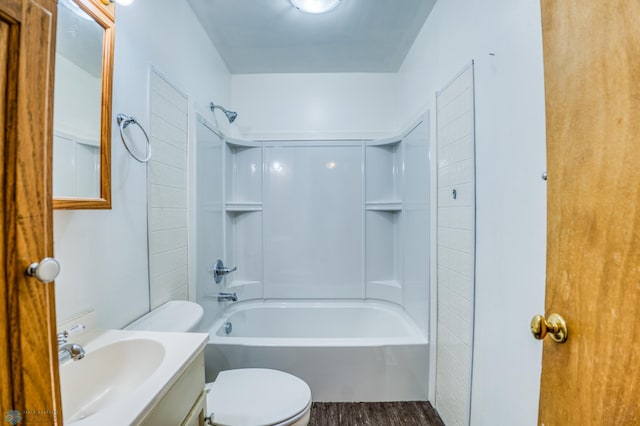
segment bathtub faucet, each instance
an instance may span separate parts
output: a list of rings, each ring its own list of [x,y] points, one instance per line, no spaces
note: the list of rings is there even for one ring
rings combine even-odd
[[[230,301],[235,302],[238,300],[237,295],[234,291],[234,293],[227,293],[221,292],[219,293],[218,294],[218,302],[223,302]]]
[[[216,284],[219,284],[222,280],[224,276],[237,270],[237,267],[229,268],[226,267],[221,259],[218,259],[216,263],[209,271],[213,276]]]

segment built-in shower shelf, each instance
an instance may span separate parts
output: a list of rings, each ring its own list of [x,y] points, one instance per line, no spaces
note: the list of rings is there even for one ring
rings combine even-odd
[[[393,287],[400,289],[402,288],[401,284],[398,281],[394,280],[376,280],[374,281],[368,281],[367,284],[372,285],[382,286]]]
[[[262,283],[261,281],[247,280],[236,280],[232,281],[227,284],[227,288],[230,289],[238,287],[242,287],[256,285],[261,285]]]
[[[373,211],[399,212],[402,211],[402,202],[398,201],[379,201],[377,202],[366,202],[365,206],[366,210]]]
[[[226,142],[229,146],[237,148],[258,148],[262,146],[262,143],[258,141],[245,140],[237,139],[229,137],[226,137]]]
[[[394,145],[399,145],[402,141],[402,136],[395,136],[393,137],[375,140],[371,140],[366,142],[366,146],[371,147],[385,146]]]
[[[403,291],[401,283],[395,280],[381,280],[379,281],[368,281],[366,295],[368,299],[377,299],[384,300],[400,304],[402,304]]]
[[[257,203],[247,202],[243,203],[235,202],[226,202],[226,211],[232,213],[254,212],[258,211],[262,211],[263,207],[262,208],[262,203]]]

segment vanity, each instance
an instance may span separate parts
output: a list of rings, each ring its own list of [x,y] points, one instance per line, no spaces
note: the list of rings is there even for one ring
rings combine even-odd
[[[119,330],[89,330],[69,336],[69,340],[85,349],[82,359],[63,361],[60,366],[60,376],[64,424],[77,426],[138,425],[156,425],[163,424],[195,426],[204,424],[205,412],[204,377],[204,348],[208,340],[208,333],[177,333]]]

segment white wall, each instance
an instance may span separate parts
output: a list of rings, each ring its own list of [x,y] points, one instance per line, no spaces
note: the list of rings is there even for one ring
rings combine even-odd
[[[542,345],[530,336],[529,323],[533,314],[544,311],[546,208],[546,187],[540,177],[545,168],[545,133],[542,47],[539,2],[524,0],[449,0],[438,1],[400,71],[401,102],[409,116],[425,109],[435,110],[435,92],[439,90],[473,59],[476,73],[477,237],[475,328],[471,420],[471,425],[536,425]]]
[[[84,139],[99,140],[100,136],[101,96],[101,80],[95,77],[62,55],[56,54],[55,74],[56,72],[54,99],[54,130],[62,131]]]
[[[62,321],[81,311],[92,308],[96,309],[98,325],[104,327],[121,327],[147,311],[149,307],[148,268],[146,225],[146,178],[145,167],[133,160],[125,150],[120,140],[115,121],[116,114],[120,112],[135,116],[148,130],[148,84],[149,66],[153,66],[189,97],[190,121],[190,155],[192,157],[196,111],[210,117],[207,104],[212,100],[224,104],[230,101],[230,76],[226,66],[209,40],[187,3],[168,0],[145,1],[139,0],[127,7],[118,6],[116,12],[116,32],[113,96],[112,177],[113,210],[101,211],[55,211],[54,216],[54,240],[56,257],[61,261],[62,269],[56,284],[56,300],[58,320]]]
[[[246,138],[261,139],[325,139],[374,138],[389,135],[390,131],[398,131],[398,116],[402,112],[398,105],[397,75],[393,73],[337,73],[333,74],[257,74],[233,75],[231,79],[232,109],[238,111],[238,128]]]

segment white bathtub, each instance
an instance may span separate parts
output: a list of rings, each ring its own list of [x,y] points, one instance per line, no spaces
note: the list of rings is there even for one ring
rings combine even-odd
[[[209,330],[210,340],[205,352],[207,371],[207,381],[213,380],[220,370],[250,367],[272,368],[288,372],[305,380],[311,388],[314,401],[403,401],[427,399],[428,367],[428,341],[410,318],[397,306],[381,302],[303,301],[250,301],[232,304]],[[232,326],[231,334],[226,334],[224,325],[229,322]]]

